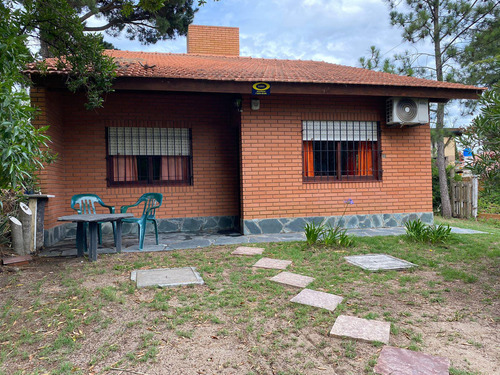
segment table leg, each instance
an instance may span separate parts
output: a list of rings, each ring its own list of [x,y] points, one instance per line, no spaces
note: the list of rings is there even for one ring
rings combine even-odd
[[[98,223],[96,222],[90,222],[89,225],[90,238],[89,255],[89,260],[92,261],[96,261],[97,259],[97,253],[98,231]]]
[[[119,253],[121,253],[122,241],[122,224],[121,220],[117,220],[116,223],[115,239],[115,243],[116,251]]]
[[[77,247],[77,257],[82,257],[84,254],[84,242],[85,238],[84,233],[84,223],[82,222],[78,222],[77,225],[76,241]]]

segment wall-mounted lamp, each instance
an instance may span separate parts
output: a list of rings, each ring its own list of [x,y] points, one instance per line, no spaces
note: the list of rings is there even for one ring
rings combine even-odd
[[[260,100],[258,99],[252,99],[251,102],[251,109],[254,110],[259,110],[260,108]]]

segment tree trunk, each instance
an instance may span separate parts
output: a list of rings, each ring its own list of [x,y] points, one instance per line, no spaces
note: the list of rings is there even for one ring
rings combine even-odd
[[[447,180],[446,165],[444,153],[443,129],[444,127],[444,103],[439,103],[438,105],[436,119],[436,129],[437,137],[436,141],[437,149],[437,153],[436,164],[438,169],[441,201],[441,212],[443,217],[447,218],[451,218],[451,206]],[[436,75],[437,81],[443,81],[443,66],[441,48],[441,27],[439,18],[440,4],[439,2],[435,2],[433,12],[434,19],[433,20],[433,40],[435,53]]]
[[[438,104],[436,128],[437,137],[436,141],[437,147],[437,154],[436,163],[438,170],[439,176],[439,180],[441,203],[441,212],[443,217],[447,218],[451,218],[452,215],[451,210],[451,205],[449,196],[449,192],[447,178],[446,165],[444,151],[443,132],[444,108],[444,104],[440,103]]]
[[[45,59],[51,57],[52,57],[49,50],[49,46],[47,42],[42,38],[40,40],[40,54],[43,59]]]

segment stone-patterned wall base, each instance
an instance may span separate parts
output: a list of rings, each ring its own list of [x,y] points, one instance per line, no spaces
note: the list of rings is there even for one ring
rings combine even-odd
[[[392,227],[401,226],[408,221],[419,219],[426,224],[433,224],[433,212],[426,212],[424,213],[416,213],[356,215],[321,217],[280,218],[278,219],[256,219],[243,221],[243,234],[247,235],[252,234],[270,234],[279,233],[302,232],[307,223],[313,222],[319,225],[325,225],[338,226],[349,229],[356,228],[365,228]]]
[[[239,217],[235,216],[222,216],[218,217],[202,217],[182,218],[158,219],[158,233],[187,232],[196,232],[215,233],[221,231],[239,231]],[[76,237],[76,224],[72,223],[67,223],[44,231],[44,246],[51,246],[68,237]],[[126,235],[131,234],[137,235],[138,225],[127,223],[123,223],[122,229],[122,233]],[[103,223],[102,230],[104,235],[112,234],[112,228],[110,223]],[[154,233],[154,228],[152,223],[148,223],[146,230],[147,233]]]

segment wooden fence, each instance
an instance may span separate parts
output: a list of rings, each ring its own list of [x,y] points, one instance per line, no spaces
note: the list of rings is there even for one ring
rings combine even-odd
[[[455,181],[452,177],[451,182],[451,194],[452,216],[458,218],[466,218],[477,217],[477,206],[478,182],[476,176],[472,180],[462,181]]]

